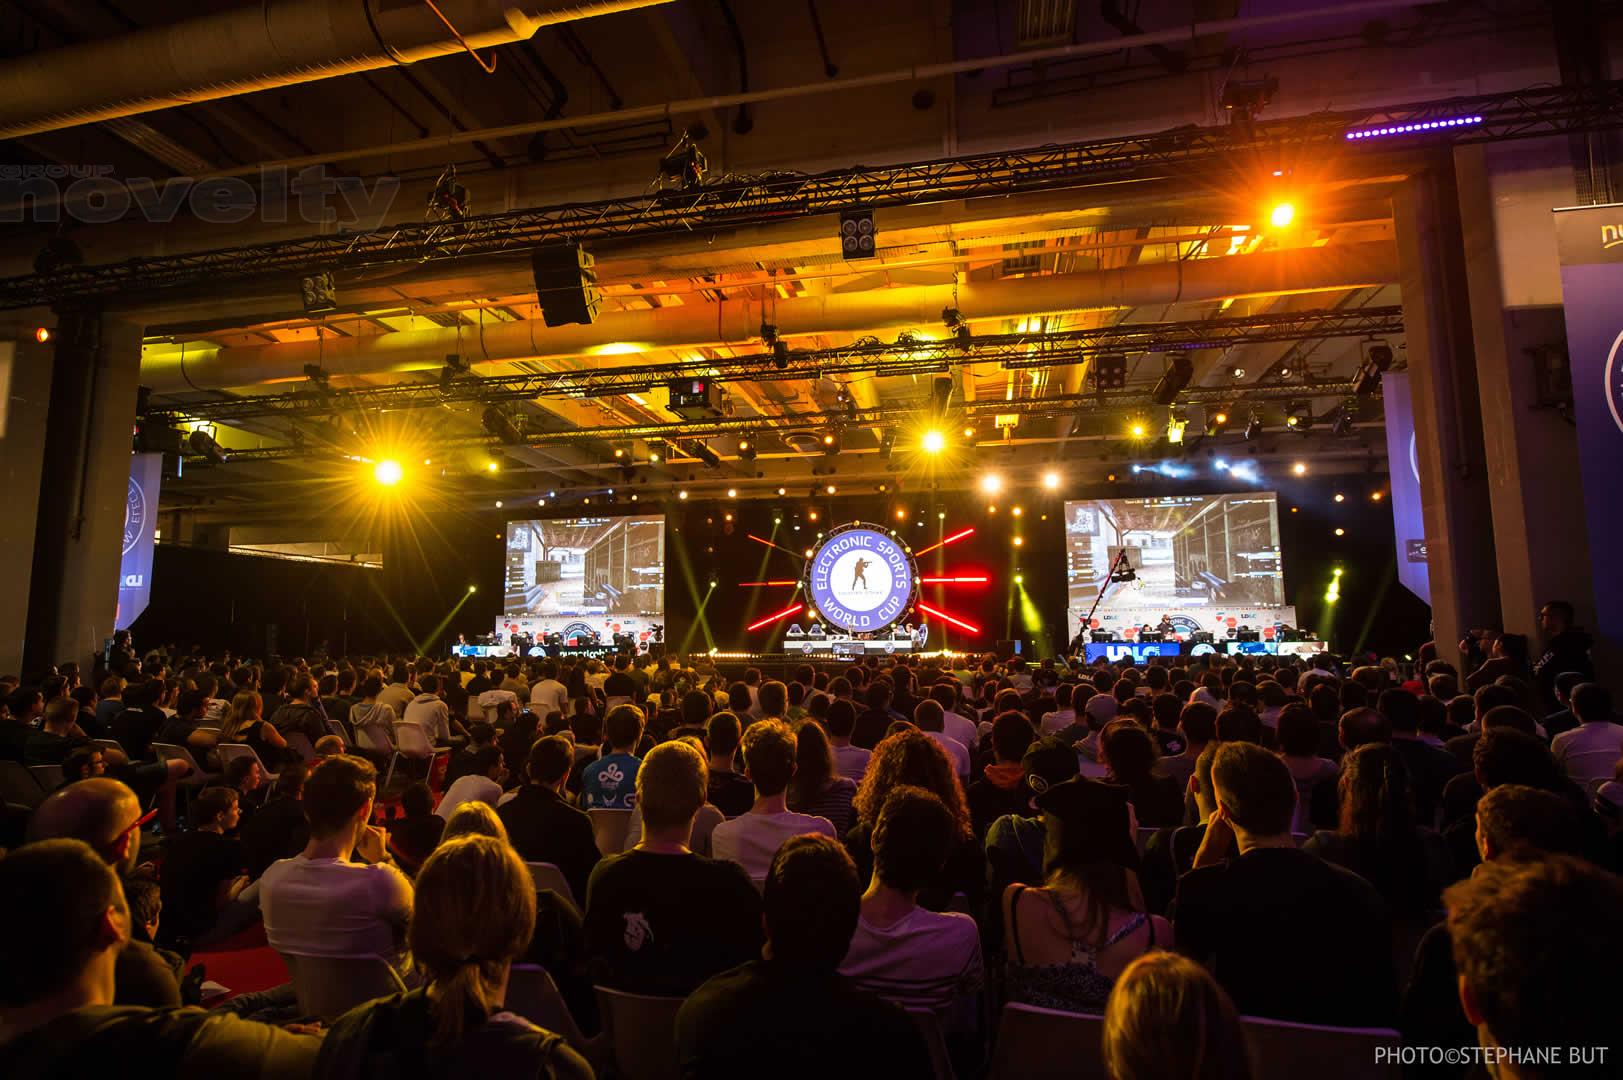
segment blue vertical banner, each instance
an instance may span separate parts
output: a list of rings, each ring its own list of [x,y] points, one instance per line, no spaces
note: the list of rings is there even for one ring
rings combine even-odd
[[[1402,585],[1429,605],[1431,597],[1411,390],[1407,373],[1387,373],[1382,378],[1381,388],[1383,398],[1390,481],[1390,504],[1393,515],[1398,579]]]
[[[1623,560],[1615,556],[1623,529],[1623,204],[1555,210],[1571,375],[1597,623],[1602,635],[1615,641],[1623,639]]]
[[[159,491],[162,473],[162,453],[133,454],[125,507],[117,609],[114,625],[116,631],[128,628],[148,605],[150,598]]]

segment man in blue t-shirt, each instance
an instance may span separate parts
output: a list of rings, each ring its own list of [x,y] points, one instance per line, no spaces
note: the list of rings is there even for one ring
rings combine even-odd
[[[605,719],[604,728],[610,752],[583,768],[581,804],[584,808],[630,809],[634,807],[636,779],[640,761],[635,752],[643,733],[645,721],[643,711],[634,705],[622,704],[611,710]]]

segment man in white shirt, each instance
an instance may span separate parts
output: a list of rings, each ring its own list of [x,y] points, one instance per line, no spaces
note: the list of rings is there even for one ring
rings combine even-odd
[[[755,786],[756,802],[748,813],[716,826],[711,837],[713,857],[739,863],[757,884],[764,882],[780,845],[790,837],[813,832],[838,840],[834,824],[824,818],[790,812],[786,806],[786,789],[796,770],[797,740],[791,728],[783,721],[763,720],[755,722],[745,731],[742,745],[746,774]]]
[[[1613,700],[1609,691],[1599,683],[1585,683],[1574,688],[1570,696],[1570,707],[1580,726],[1556,736],[1551,747],[1553,756],[1573,780],[1589,789],[1613,778],[1619,758],[1623,756],[1623,727],[1614,722]]]
[[[943,733],[972,751],[979,743],[977,724],[973,720],[955,711],[955,707],[959,702],[959,694],[956,687],[945,682],[931,687],[929,697],[943,707]]]
[[[841,775],[859,784],[865,775],[872,751],[852,745],[851,738],[854,732],[857,712],[853,703],[846,699],[837,699],[829,705],[824,721],[835,755],[837,769]]]
[[[938,877],[952,849],[957,828],[950,812],[936,795],[918,788],[893,793],[886,801],[872,835],[874,866],[872,878],[862,899],[857,928],[838,971],[862,988],[907,1009],[927,1009],[937,1014],[949,1028],[973,1028],[974,1021],[973,995],[981,989],[984,972],[977,925],[969,914],[932,912],[917,905],[918,891]]]
[[[568,715],[568,698],[566,686],[557,679],[557,663],[549,659],[541,666],[541,679],[530,688],[530,703],[534,712],[543,719],[552,711],[557,711]]]
[[[498,805],[503,793],[502,785],[509,776],[500,747],[489,745],[472,751],[469,771],[456,779],[446,791],[435,813],[448,822],[459,806],[469,802],[483,802],[494,808]]]
[[[443,700],[439,678],[434,675],[422,675],[419,681],[420,692],[406,707],[401,719],[402,723],[414,725],[422,729],[431,744],[442,745],[449,743],[451,736],[451,721],[448,707]]]
[[[410,666],[403,663],[396,663],[393,667],[389,682],[378,696],[376,701],[391,707],[397,716],[401,715],[416,696],[418,692],[411,687],[413,676]]]
[[[311,836],[302,854],[273,863],[260,879],[260,906],[269,945],[284,954],[331,957],[377,955],[399,964],[412,909],[413,891],[409,880],[391,863],[384,831],[369,825],[376,788],[376,769],[364,759],[343,754],[321,760],[306,779],[301,801]]]
[[[1041,735],[1054,735],[1075,723],[1076,715],[1072,705],[1074,686],[1067,683],[1055,687],[1055,710],[1044,714],[1041,723]]]
[[[966,781],[970,774],[971,760],[969,750],[961,743],[943,733],[944,711],[939,703],[931,698],[918,703],[914,708],[913,722],[921,730],[927,733],[944,749],[954,765],[955,775]]]

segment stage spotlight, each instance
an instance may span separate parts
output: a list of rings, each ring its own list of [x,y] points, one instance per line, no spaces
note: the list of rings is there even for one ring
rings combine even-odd
[[[939,453],[945,448],[945,437],[941,431],[934,429],[925,431],[921,441],[921,447],[927,453],[934,454]]]
[[[1017,505],[1012,508],[1011,512],[1014,516],[1018,517],[1023,515],[1023,507]]]
[[[788,490],[784,487],[781,486],[776,489],[776,494],[781,497],[786,495],[787,491]]]
[[[1334,530],[1334,536],[1341,537],[1345,535],[1345,529],[1340,527],[1339,527]]]
[[[1062,480],[1061,476],[1056,470],[1046,470],[1042,477],[1042,485],[1045,490],[1052,491],[1056,491],[1060,488]]]
[[[773,343],[772,348],[772,361],[775,369],[780,371],[786,370],[789,365],[789,350],[787,344],[781,340]]]
[[[1306,475],[1308,468],[1305,462],[1299,461],[1292,464],[1292,473],[1297,476],[1302,476]]]
[[[905,520],[906,512],[902,507],[895,510],[894,515],[898,521]]]
[[[1003,480],[1000,474],[993,472],[982,476],[979,482],[979,489],[983,494],[995,495],[1003,490]]]
[[[481,422],[486,432],[495,437],[504,445],[518,445],[524,441],[524,437],[512,418],[496,405],[489,405],[481,413]],[[616,449],[616,458],[623,458],[625,451]]]
[[[227,458],[226,452],[211,433],[200,427],[193,430],[188,437],[188,446],[193,454],[204,458],[212,464],[223,464]]]
[[[1244,430],[1244,438],[1248,441],[1253,440],[1262,434],[1264,426],[1260,416],[1257,412],[1253,411],[1249,413],[1246,426]]]
[[[738,455],[742,460],[754,460],[757,456],[757,451],[753,443],[748,438],[741,438],[737,443]]]
[[[951,333],[961,348],[967,349],[971,343],[972,336],[964,317],[958,309],[953,307],[946,307],[941,314],[942,322]]]
[[[1236,366],[1230,369],[1230,376],[1234,379],[1239,380],[1245,378],[1247,373],[1245,368]]]
[[[1291,225],[1295,217],[1295,209],[1292,203],[1286,202],[1281,202],[1272,207],[1269,214],[1269,220],[1271,225],[1276,228],[1285,228]]]
[[[819,512],[814,509],[808,511],[808,520],[812,522],[819,520]]]
[[[1205,434],[1213,436],[1220,434],[1226,429],[1229,421],[1229,414],[1221,409],[1208,414]]]
[[[966,426],[963,430],[963,437],[967,440],[974,440],[976,436],[976,429],[971,426]]]
[[[1187,355],[1179,354],[1174,357],[1154,389],[1152,399],[1157,405],[1171,405],[1179,394],[1187,387],[1193,376],[1192,360]]]
[[[825,454],[831,456],[836,455],[840,452],[841,444],[841,438],[837,432],[828,432],[823,435],[821,440]]]
[[[1127,359],[1124,354],[1112,353],[1097,355],[1090,365],[1096,391],[1125,388],[1127,372]]]
[[[1382,491],[1377,490],[1377,491],[1372,492],[1370,497],[1372,501],[1380,501],[1383,499],[1384,495]]]
[[[688,499],[689,495],[688,491],[685,489],[678,490],[677,496],[679,500],[684,501]]]
[[[717,469],[721,468],[721,458],[703,442],[695,442],[693,446],[692,453],[698,460],[708,468]]]
[[[545,507],[547,504],[547,500],[544,498],[540,498],[537,502],[538,507]]]
[[[1345,495],[1342,493],[1337,493],[1332,497],[1336,503],[1342,503],[1345,499]]]
[[[397,460],[391,459],[383,459],[376,463],[373,472],[374,480],[379,484],[386,487],[396,486],[403,478],[403,468]]]
[[[1128,431],[1131,438],[1135,440],[1141,440],[1147,437],[1149,432],[1148,420],[1136,417],[1130,421]]]
[[[1014,583],[1017,585],[1023,585],[1023,574],[1017,573],[1014,577]]]
[[[500,463],[496,460],[493,459],[486,462],[486,472],[493,473],[499,472],[500,468]]]
[[[1023,537],[1016,535],[1012,540],[1013,546],[1018,547],[1023,546]]]
[[[1331,431],[1334,436],[1344,436],[1352,433],[1355,420],[1354,414],[1356,406],[1349,402],[1344,404],[1342,408],[1338,410],[1332,422]]]
[[[470,584],[467,589],[468,594],[473,594],[477,592],[477,585]]]
[[[1293,402],[1287,406],[1285,422],[1287,427],[1294,431],[1305,432],[1313,427],[1315,420],[1312,414],[1310,402]]]
[[[613,457],[617,463],[625,460],[627,456],[627,451],[623,448],[617,447],[613,449]]]
[[[494,504],[495,508],[499,509],[503,508],[503,500],[496,500]]]
[[[1359,397],[1372,396],[1379,388],[1382,376],[1392,366],[1394,355],[1392,347],[1380,341],[1370,341],[1363,343],[1361,364],[1353,383],[1354,394]]]
[[[1169,444],[1180,445],[1184,442],[1184,436],[1187,425],[1187,419],[1174,415],[1170,415],[1168,420],[1166,430],[1166,437]]]
[[[825,490],[826,494],[833,495],[837,493],[837,486],[831,483],[826,485]]]
[[[1211,462],[1215,471],[1222,472],[1228,472],[1230,465],[1225,459],[1219,458]]]
[[[728,498],[737,498],[737,488],[728,488],[726,493]]]
[[[49,342],[52,337],[52,332],[50,328],[41,326],[36,329],[34,335],[37,342],[43,344]]]

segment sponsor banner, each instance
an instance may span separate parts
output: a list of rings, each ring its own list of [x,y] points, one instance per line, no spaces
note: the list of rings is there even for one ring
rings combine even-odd
[[[145,609],[150,601],[157,512],[162,470],[162,453],[133,454],[125,508],[117,608],[114,623],[115,630],[127,629]]]
[[[1623,204],[1556,210],[1555,216],[1562,268],[1563,296],[1595,604],[1601,634],[1614,640],[1623,639],[1623,561],[1609,556],[1623,532],[1623,413],[1623,273]]]
[[[1124,640],[1136,640],[1146,626],[1154,632],[1164,614],[1170,618],[1175,638],[1186,639],[1199,631],[1211,632],[1218,641],[1238,633],[1241,627],[1257,632],[1262,640],[1274,640],[1281,626],[1297,627],[1295,606],[1267,607],[1236,607],[1222,606],[1180,607],[1169,611],[1166,607],[1144,607],[1119,604],[1108,609],[1103,607],[1095,615],[1090,629],[1113,631]],[[1123,591],[1132,590],[1129,584]]]
[[[1430,605],[1431,599],[1411,392],[1408,373],[1387,373],[1381,378],[1390,479],[1390,507],[1393,515],[1398,579],[1403,586]]]

